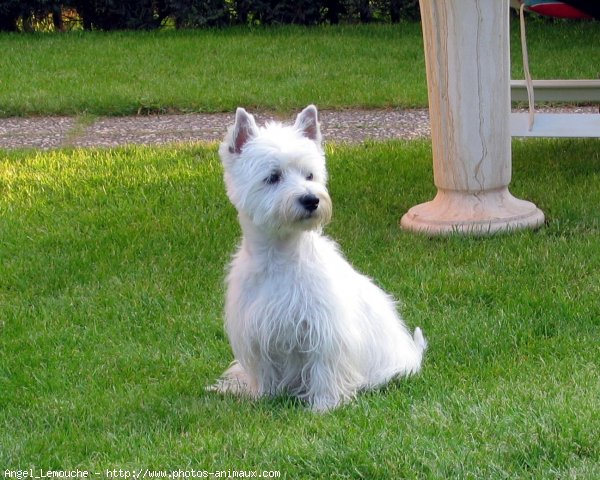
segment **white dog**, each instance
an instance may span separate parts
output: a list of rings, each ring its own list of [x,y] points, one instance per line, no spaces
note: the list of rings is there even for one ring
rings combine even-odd
[[[241,108],[237,108],[234,126],[230,128],[219,150],[229,198],[238,211],[243,237],[239,250],[232,261],[227,279],[226,313],[225,325],[236,360],[211,389],[256,397],[286,392],[305,401],[317,412],[331,409],[350,399],[360,390],[380,386],[393,378],[419,372],[426,342],[419,328],[411,335],[399,317],[392,299],[366,277],[355,271],[339,252],[336,244],[322,234],[322,226],[331,219],[332,205],[326,186],[327,175],[316,108],[311,105],[299,114],[293,127],[272,123],[258,129],[253,117]]]

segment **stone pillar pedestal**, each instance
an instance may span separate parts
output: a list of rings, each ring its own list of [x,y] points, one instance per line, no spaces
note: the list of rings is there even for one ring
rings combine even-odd
[[[511,140],[509,124],[510,104],[509,0],[420,0],[424,41],[432,138],[434,182],[439,192],[432,201],[412,207],[401,219],[402,228],[434,235],[452,233],[490,234],[498,231],[537,227],[544,223],[544,215],[534,204],[514,197],[508,190],[511,177]]]

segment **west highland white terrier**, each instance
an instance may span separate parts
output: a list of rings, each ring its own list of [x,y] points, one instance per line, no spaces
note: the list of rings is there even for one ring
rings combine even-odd
[[[419,328],[411,335],[397,313],[394,301],[368,278],[355,271],[340,253],[336,244],[322,233],[322,227],[331,219],[332,203],[326,187],[327,175],[317,110],[312,104],[299,113],[293,127],[271,122],[259,129],[253,117],[242,108],[237,109],[235,119],[219,149],[228,196],[238,212],[243,237],[238,251],[232,260],[227,278],[225,327],[236,359],[211,389],[256,397],[288,393],[306,402],[317,412],[331,409],[349,400],[360,390],[378,387],[394,378],[415,373],[420,370],[426,342]]]

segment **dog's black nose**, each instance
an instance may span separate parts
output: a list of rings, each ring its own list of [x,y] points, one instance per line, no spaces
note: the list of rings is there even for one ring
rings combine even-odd
[[[307,210],[311,212],[317,209],[319,202],[319,198],[313,194],[308,194],[301,196],[299,199],[300,204]]]

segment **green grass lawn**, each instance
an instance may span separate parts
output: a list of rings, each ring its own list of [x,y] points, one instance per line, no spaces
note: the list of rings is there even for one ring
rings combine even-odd
[[[239,105],[276,110],[285,110],[316,102],[320,107],[361,106],[370,107],[392,105],[414,106],[426,104],[425,73],[419,24],[406,24],[398,27],[305,28],[241,29],[194,31],[135,32],[25,36],[0,36],[0,49],[7,54],[0,59],[0,77],[7,88],[0,90],[0,114],[9,115],[28,113],[58,113],[129,114],[144,111],[178,110],[183,111],[230,111]],[[398,85],[399,74],[407,78]]]
[[[405,23],[397,25],[346,26],[310,28],[288,27],[252,30],[239,28],[222,30],[51,34],[0,34],[0,116],[51,114],[119,115],[167,111],[231,111],[238,106],[288,112],[313,102],[321,108],[374,107],[425,107],[427,98],[421,30],[419,23]],[[599,74],[597,57],[600,40],[600,22],[550,24],[530,21],[528,29],[531,70],[534,78],[597,78]],[[512,21],[513,77],[522,79],[518,22]]]
[[[430,142],[329,146],[330,188],[336,210],[328,233],[340,243],[349,260],[401,300],[401,309],[409,326],[422,325],[430,343],[422,375],[362,395],[353,403],[327,415],[316,415],[287,398],[251,402],[204,392],[232,359],[222,326],[224,267],[239,238],[235,213],[225,197],[215,146],[3,152],[0,161],[0,469],[87,469],[98,472],[113,469],[279,470],[285,478],[478,478],[495,479],[600,478],[600,141],[558,141],[514,141],[514,195],[534,201],[547,214],[547,225],[538,231],[481,239],[456,237],[432,239],[400,231],[398,219],[413,204],[432,198]]]

